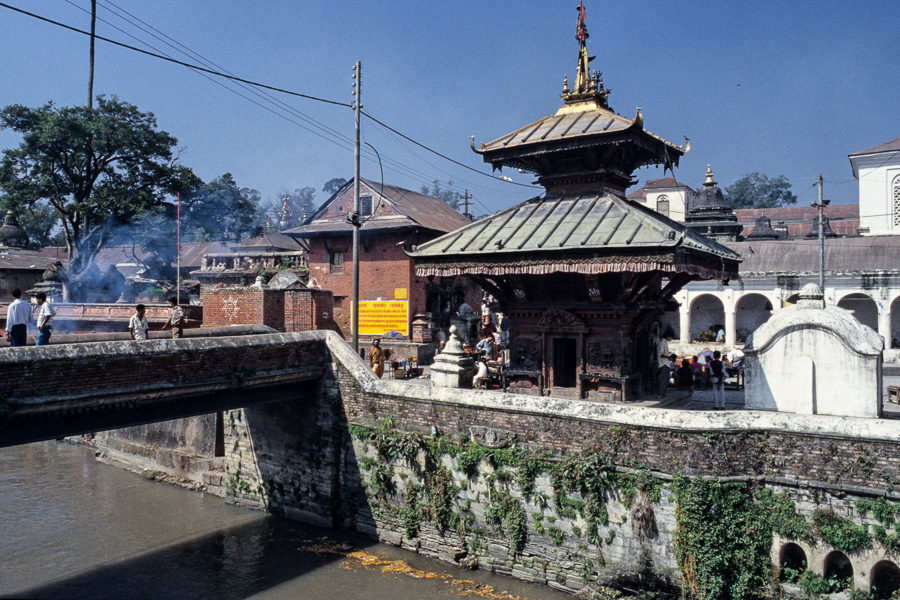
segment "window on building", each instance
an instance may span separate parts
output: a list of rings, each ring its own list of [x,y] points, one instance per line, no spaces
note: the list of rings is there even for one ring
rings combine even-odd
[[[658,197],[657,204],[657,211],[664,216],[668,217],[670,214],[670,204],[669,200],[666,195],[662,195]]]
[[[372,214],[372,196],[360,196],[360,216],[368,216]]]
[[[900,176],[896,176],[893,181],[892,188],[893,216],[893,227],[900,227]]]
[[[344,259],[345,251],[330,251],[330,273],[335,274],[342,274],[344,271]]]

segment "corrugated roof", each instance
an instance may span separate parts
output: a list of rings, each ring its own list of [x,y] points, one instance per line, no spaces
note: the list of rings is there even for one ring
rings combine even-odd
[[[297,251],[305,249],[301,243],[293,236],[273,232],[258,236],[241,240],[236,246],[243,248],[270,248],[278,250],[293,251]]]
[[[374,230],[422,228],[440,232],[448,232],[471,223],[469,219],[438,198],[391,185],[386,185],[361,178],[360,181],[402,215],[374,216],[366,220],[361,228],[362,232]],[[347,182],[343,188],[317,210],[304,225],[286,230],[282,233],[304,236],[331,233],[352,232],[352,226],[347,223],[343,215],[339,218],[321,218],[327,212],[328,206],[353,185],[352,180]],[[378,200],[373,198],[373,203],[377,205]]]
[[[851,154],[848,156],[857,156],[885,152],[900,151],[900,137],[895,139]]]
[[[0,252],[0,269],[29,270],[38,270],[43,271],[56,261],[61,259],[51,256],[46,256],[37,251],[11,249],[9,250]],[[64,256],[61,260],[65,260]]]
[[[725,244],[743,256],[740,271],[742,276],[811,273],[818,273],[818,239],[804,240],[778,240],[731,242]],[[851,238],[825,239],[825,267],[828,272],[863,272],[900,270],[900,236],[866,236]]]
[[[569,196],[537,197],[476,222],[420,246],[411,254],[417,259],[456,257],[496,257],[520,255],[532,258],[538,255],[587,254],[629,252],[651,252],[661,250],[685,249],[729,260],[740,259],[731,250],[639,204],[614,195]]]
[[[650,180],[645,184],[644,189],[673,188],[690,188],[687,185],[678,181],[672,177],[666,177],[657,179]]]

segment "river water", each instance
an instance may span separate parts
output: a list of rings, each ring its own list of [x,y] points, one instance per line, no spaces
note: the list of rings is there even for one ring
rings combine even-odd
[[[309,527],[296,522],[228,505],[220,498],[142,479],[139,475],[95,461],[92,448],[57,441],[0,449],[0,598],[83,599],[264,599],[369,600],[486,598],[563,600],[571,597],[553,590],[478,571],[469,572],[367,539]]]

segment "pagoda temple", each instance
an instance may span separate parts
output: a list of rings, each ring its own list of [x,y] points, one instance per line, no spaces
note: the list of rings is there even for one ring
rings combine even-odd
[[[555,113],[479,147],[471,147],[496,169],[510,167],[535,173],[546,193],[412,249],[418,276],[464,275],[472,278],[494,297],[494,308],[510,317],[510,366],[504,373],[511,392],[626,401],[637,397],[652,385],[659,317],[666,308],[675,309],[672,296],[691,280],[737,278],[739,254],[625,197],[634,170],[646,165],[676,166],[687,148],[673,144],[644,129],[640,110],[632,120],[611,110],[601,74],[590,70],[584,9],[580,6],[576,34],[579,45],[578,68],[573,88],[564,78],[563,106]]]

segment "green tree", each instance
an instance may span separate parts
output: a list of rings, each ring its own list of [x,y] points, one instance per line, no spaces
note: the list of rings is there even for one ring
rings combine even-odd
[[[167,132],[158,130],[154,114],[142,112],[135,106],[114,97],[98,96],[95,109],[82,106],[58,108],[51,102],[39,108],[11,105],[0,110],[0,128],[12,130],[22,135],[22,142],[18,147],[4,150],[0,166],[0,185],[11,203],[21,207],[45,202],[54,209],[60,221],[69,255],[69,277],[75,276],[87,270],[99,250],[106,244],[116,227],[161,204],[166,196],[180,190],[186,168],[175,166],[176,158],[172,152],[178,141]]]
[[[337,192],[342,187],[346,184],[347,180],[343,178],[332,178],[325,183],[322,189],[322,191],[326,193],[330,196]]]
[[[441,200],[454,209],[458,209],[463,195],[451,189],[453,185],[453,181],[448,181],[445,188],[439,180],[434,180],[430,186],[425,185],[421,187],[421,193],[435,197]]]
[[[758,172],[754,172],[739,179],[733,184],[724,190],[724,199],[729,206],[735,209],[760,208],[771,208],[792,205],[797,202],[797,196],[790,191],[792,186],[784,175],[772,178]]]
[[[183,196],[182,215],[182,237],[196,241],[238,241],[248,236],[260,235],[263,231],[264,216],[261,212],[259,204],[259,192],[248,188],[239,188],[229,172],[208,182],[193,186],[186,200]]]

